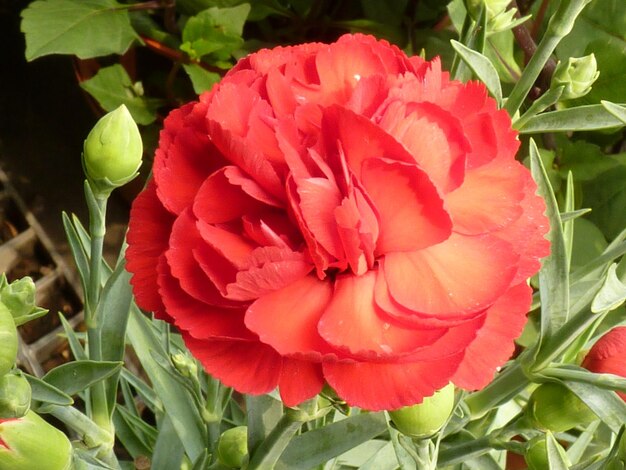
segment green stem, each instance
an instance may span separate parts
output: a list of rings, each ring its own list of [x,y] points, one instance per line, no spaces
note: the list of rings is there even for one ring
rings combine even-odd
[[[438,461],[440,467],[446,467],[462,463],[473,457],[481,455],[493,449],[492,437],[488,435],[477,439],[458,444],[440,451]]]
[[[80,435],[83,441],[88,448],[104,447],[105,448],[112,448],[114,438],[111,433],[103,429],[88,417],[77,409],[71,406],[62,406],[49,404],[45,406],[44,411],[58,419]]]
[[[437,470],[437,455],[434,451],[434,446],[433,442],[429,439],[414,439],[415,448],[417,455],[417,459],[416,461],[418,470]]]
[[[489,385],[480,391],[471,394],[464,400],[469,410],[472,419],[476,419],[482,417],[493,408],[502,404],[514,397],[529,384],[529,380],[525,374],[520,364],[516,361],[499,374]]]
[[[102,195],[94,194],[89,184],[85,181],[85,190],[89,213],[89,229],[91,238],[89,279],[87,285],[85,313],[87,330],[89,359],[96,361],[102,360],[101,339],[101,320],[98,316],[98,304],[102,287],[101,282],[101,269],[104,237],[106,230],[105,219],[106,215],[107,197]],[[90,390],[91,412],[92,418],[99,426],[107,431],[112,433],[112,424],[108,408],[108,401],[106,395],[106,384],[103,380],[92,386]]]
[[[246,470],[254,470],[269,469],[273,468],[292,438],[304,423],[296,418],[294,414],[287,412],[281,418],[275,427],[265,440],[261,444],[255,452]]]
[[[541,371],[541,375],[565,381],[572,381],[585,383],[602,388],[617,391],[626,392],[626,379],[613,374],[597,374],[582,370],[574,370],[561,367],[549,367]]]
[[[592,0],[561,0],[557,10],[550,20],[545,34],[538,45],[536,50],[518,81],[510,94],[504,107],[511,117],[516,114],[546,64],[560,41],[572,30],[575,20],[583,9]]]

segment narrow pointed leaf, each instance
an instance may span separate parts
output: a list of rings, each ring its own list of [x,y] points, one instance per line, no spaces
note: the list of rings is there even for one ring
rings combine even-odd
[[[529,134],[536,133],[559,132],[586,131],[618,128],[624,125],[622,121],[607,111],[603,105],[588,105],[550,112],[540,114],[530,119],[522,126],[518,128],[519,132]]]
[[[538,193],[545,199],[547,208],[546,213],[550,221],[550,230],[547,237],[551,244],[551,254],[543,260],[543,267],[539,274],[541,306],[541,338],[549,337],[563,325],[568,320],[569,300],[569,273],[566,248],[559,211],[554,194],[534,141],[531,138],[530,145],[531,171],[538,186]]]
[[[563,383],[574,393],[614,432],[618,432],[622,426],[626,423],[626,403],[614,392],[602,389],[589,384],[572,381],[564,381]]]
[[[549,470],[568,470],[569,467],[566,456],[563,449],[553,436],[551,432],[548,431],[546,434],[546,448],[547,456],[548,460]]]
[[[75,401],[67,394],[50,384],[36,377],[26,374],[23,376],[25,376],[31,386],[32,400],[41,402],[47,404],[53,404],[61,406],[71,406]]]
[[[591,309],[595,314],[606,310],[610,311],[616,309],[626,301],[626,285],[619,278],[616,273],[617,264],[613,263],[609,268],[604,284],[593,300],[591,307]]]
[[[499,76],[495,68],[487,57],[473,50],[454,40],[451,40],[451,45],[463,60],[470,68],[474,73],[478,79],[484,83],[489,91],[501,107],[502,101],[502,93]]]
[[[43,378],[44,381],[56,387],[71,396],[83,391],[96,383],[107,378],[121,369],[122,362],[112,362],[83,360],[68,363],[58,366],[47,373]]]
[[[276,470],[283,470],[295,468],[310,468],[324,463],[329,460],[366,441],[373,438],[387,430],[387,422],[383,413],[362,413],[302,434],[292,439],[275,467]]]

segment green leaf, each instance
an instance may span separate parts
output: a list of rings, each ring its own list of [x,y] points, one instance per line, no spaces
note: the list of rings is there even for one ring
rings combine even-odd
[[[548,338],[568,320],[569,300],[569,277],[568,260],[561,220],[557,204],[549,181],[534,140],[530,140],[531,173],[538,186],[538,194],[544,198],[547,207],[546,214],[550,221],[550,230],[547,237],[551,244],[551,254],[543,260],[543,267],[539,274],[541,306],[541,338]]]
[[[71,219],[66,212],[62,212],[62,217],[65,234],[69,245],[78,271],[84,293],[86,291],[89,277],[89,263],[87,253],[72,220],[78,220],[74,214],[73,219]]]
[[[546,450],[549,470],[568,470],[569,466],[566,455],[563,449],[560,445],[556,440],[551,432],[547,430],[546,435]]]
[[[185,71],[188,75],[192,83],[195,93],[199,95],[203,92],[211,89],[215,83],[216,83],[221,79],[221,75],[217,73],[206,70],[200,64],[184,64],[183,67]]]
[[[622,426],[626,423],[626,404],[615,392],[599,388],[589,384],[573,381],[563,381],[564,384],[574,393],[614,432],[618,432]]]
[[[563,91],[564,87],[560,87],[549,90],[531,104],[526,112],[521,116],[513,121],[513,128],[518,129],[523,128],[528,121],[549,107],[557,103]]]
[[[398,467],[398,463],[393,445],[391,442],[387,442],[385,446],[383,447],[360,467],[359,470],[396,470]]]
[[[63,327],[71,350],[73,355],[76,360],[87,360],[88,357],[85,351],[72,327],[69,323],[61,313],[58,315]]]
[[[125,418],[128,418],[129,414],[123,414],[123,406],[117,406],[113,415],[113,422],[115,429],[116,438],[121,442],[124,447],[133,458],[141,455],[148,456],[152,454],[152,446],[146,442],[138,433],[138,430]]]
[[[134,304],[131,309],[127,333],[128,338],[153,386],[155,392],[162,402],[166,412],[170,417],[188,456],[193,460],[203,454],[207,442],[206,429],[199,410],[194,406],[195,401],[187,389],[162,370],[161,365],[157,364],[153,357],[153,352],[162,356],[167,357],[160,338],[156,333],[154,323],[148,320]]]
[[[106,361],[123,361],[125,349],[125,336],[128,320],[129,312],[133,294],[130,282],[130,273],[125,270],[125,261],[122,257],[104,286],[96,310],[96,317],[101,319],[101,343],[102,359]],[[117,396],[117,385],[119,377],[119,371],[108,378],[106,383],[108,404],[110,412],[112,414]]]
[[[84,360],[82,361],[76,361],[64,364],[57,367],[48,372],[43,378],[44,381],[63,391],[68,395],[72,396],[88,388],[94,384],[107,378],[121,369],[122,362],[111,362]]]
[[[277,424],[283,413],[282,403],[278,400],[268,395],[254,396],[250,395],[246,395],[247,420],[248,432],[248,448],[250,453],[254,452],[260,444],[264,441],[271,431]]]
[[[582,186],[583,204],[593,209],[588,218],[597,225],[608,240],[616,237],[619,232],[623,230],[626,223],[626,219],[617,215],[626,213],[626,186],[623,181],[626,181],[626,161],[624,163],[602,173],[591,181],[584,182]]]
[[[30,4],[22,13],[21,29],[26,38],[26,58],[30,61],[49,54],[73,54],[83,59],[114,54],[123,54],[138,37],[131,26],[126,7],[113,0],[38,0]]]
[[[167,470],[180,468],[184,453],[184,448],[178,436],[169,415],[165,415],[160,423],[158,435],[153,450],[151,465],[151,470]]]
[[[618,105],[609,101],[604,100],[600,102],[604,108],[610,113],[626,125],[626,107]]]
[[[593,300],[591,307],[592,312],[597,313],[604,311],[608,311],[616,309],[626,301],[626,285],[618,277],[616,273],[617,264],[613,263],[609,268],[604,285],[602,287]]]
[[[502,102],[502,92],[500,84],[500,80],[497,72],[490,60],[485,56],[471,49],[456,41],[451,41],[452,46],[460,56],[464,62],[468,65],[480,81],[482,81],[501,107]]]
[[[71,406],[75,401],[67,394],[52,385],[47,383],[40,379],[25,373],[25,376],[31,387],[32,394],[31,396],[32,400],[42,402],[42,403],[53,404],[61,406]]]
[[[250,5],[246,3],[230,8],[211,7],[190,18],[185,25],[182,34],[183,43],[180,48],[196,60],[208,54],[214,54],[215,60],[227,60],[235,50],[243,45],[242,33],[244,24],[250,11]]]
[[[518,129],[520,133],[535,133],[558,132],[583,131],[610,129],[620,128],[624,125],[621,120],[618,119],[610,113],[601,105],[587,105],[573,108],[549,112],[540,114],[528,120],[522,127]]]
[[[275,468],[277,470],[284,470],[296,468],[310,468],[324,463],[329,460],[342,454],[352,448],[377,436],[387,430],[387,422],[383,413],[362,413],[302,434],[292,439],[279,460]]]
[[[101,107],[107,111],[111,111],[117,108],[122,104],[126,105],[134,120],[139,124],[147,125],[153,122],[156,118],[156,109],[162,104],[161,100],[143,97],[141,87],[135,86],[124,68],[118,64],[107,67],[101,68],[95,76],[81,83],[80,86],[97,100]]]
[[[567,450],[566,454],[571,464],[575,464],[579,462],[585,453],[586,450],[594,440],[594,435],[601,421],[596,420],[587,426],[584,432],[581,433],[576,440]]]

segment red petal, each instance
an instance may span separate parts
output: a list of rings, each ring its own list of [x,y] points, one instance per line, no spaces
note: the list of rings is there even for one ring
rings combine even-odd
[[[319,358],[319,354],[329,352],[330,348],[321,337],[317,330],[317,325],[321,316],[332,296],[332,287],[330,283],[322,281],[312,276],[307,276],[277,291],[265,295],[254,302],[248,309],[245,320],[246,326],[251,330],[258,334],[261,341],[270,345],[282,355],[304,354]]]
[[[257,248],[252,254],[254,258],[259,252],[266,253],[270,252],[275,254],[267,259],[255,261],[253,266],[237,273],[235,282],[226,286],[227,298],[244,301],[256,299],[264,295],[281,289],[307,275],[313,268],[312,264],[306,261],[302,253],[294,252],[289,249],[281,249],[274,247]]]
[[[132,205],[127,239],[129,244],[126,254],[127,262],[126,269],[133,274],[131,282],[137,303],[141,308],[148,311],[161,312],[163,308],[157,285],[157,265],[159,258],[168,248],[169,235],[174,218],[162,205],[156,195],[156,186],[152,179],[146,188],[135,200]]]
[[[516,161],[502,158],[498,158],[482,166],[467,172],[463,184],[454,191],[445,195],[445,205],[451,216],[454,223],[454,230],[460,233],[471,235],[481,234],[507,226],[520,217],[522,210],[521,202],[524,197],[524,188],[525,174],[529,171]]]
[[[323,363],[324,375],[329,385],[350,405],[373,411],[395,409],[416,404],[448,384],[462,357],[462,353],[432,361],[412,363],[369,363],[365,362],[349,363]]]
[[[529,172],[524,173],[524,198],[520,204],[523,209],[522,215],[511,224],[492,234],[511,244],[513,248],[520,256],[518,270],[512,284],[520,283],[535,274],[541,267],[540,259],[549,255],[550,251],[550,243],[545,237],[549,230],[549,222],[545,214],[546,208],[544,200],[536,194],[537,187]]]
[[[240,269],[248,267],[248,259],[255,246],[238,234],[229,231],[204,222],[200,219],[196,224],[199,233],[203,240],[233,265]]]
[[[291,407],[298,405],[304,401],[312,398],[321,392],[325,382],[323,377],[321,365],[318,364],[291,358],[283,358],[283,364],[279,381],[279,390],[282,400],[286,406]]]
[[[167,209],[179,215],[184,209],[192,204],[194,197],[202,183],[208,176],[225,163],[224,158],[209,140],[204,123],[200,126],[196,117],[190,113],[199,113],[205,110],[206,106],[202,104],[196,104],[191,107],[187,106],[172,112],[165,122],[165,127],[161,134],[160,145],[156,152],[153,170],[159,198]]]
[[[254,335],[244,327],[244,314],[242,310],[220,308],[208,305],[195,299],[182,290],[178,281],[171,275],[169,266],[163,258],[158,267],[159,271],[159,290],[168,313],[174,320],[175,325],[188,332],[191,336],[198,339],[219,338],[239,339],[243,338],[254,339]]]
[[[196,221],[189,207],[176,220],[172,228],[170,239],[170,248],[165,254],[173,276],[179,280],[182,289],[193,297],[205,303],[213,305],[222,305],[229,302],[224,300],[214,284],[205,274],[194,257],[193,251],[204,244],[196,228]]]
[[[335,210],[341,203],[341,195],[335,183],[323,178],[308,178],[295,181],[299,199],[299,205],[304,221],[318,243],[332,255],[340,260],[345,258],[341,241],[335,222]]]
[[[319,322],[318,329],[324,339],[339,349],[345,350],[364,359],[379,359],[383,357],[398,356],[432,343],[441,336],[446,330],[431,330],[406,328],[393,323],[388,319],[381,318],[380,312],[374,302],[374,286],[378,272],[370,271],[361,276],[346,275],[338,276],[335,282],[335,288],[332,298]]]
[[[361,180],[368,195],[374,204],[378,214],[380,230],[376,251],[380,254],[396,251],[409,251],[421,249],[441,242],[450,236],[452,225],[450,219],[443,207],[443,202],[434,186],[426,174],[415,166],[381,159],[368,159],[363,163]]]
[[[387,109],[381,118],[380,126],[404,146],[410,153],[418,164],[429,176],[441,192],[445,193],[459,186],[463,180],[465,168],[465,157],[469,149],[469,145],[460,124],[452,114],[431,103],[407,104],[399,102],[394,102]]]
[[[229,387],[235,388],[238,392],[256,395],[270,392],[277,387],[281,373],[282,365],[282,358],[270,347],[259,342],[239,340],[198,340],[183,332],[183,338],[190,351],[202,364],[207,372]]]
[[[414,311],[437,316],[464,316],[483,310],[491,305],[508,288],[517,268],[518,256],[511,250],[511,246],[490,235],[470,237],[454,234],[443,243],[419,251],[407,253],[390,253],[385,257],[382,265],[391,296],[399,303]]]
[[[485,323],[478,331],[476,338],[467,349],[461,363],[452,380],[458,386],[470,390],[481,389],[491,382],[498,367],[502,366],[511,356],[514,350],[514,341],[521,333],[526,321],[526,316],[532,300],[532,289],[524,282],[508,290],[486,313]]]
[[[206,179],[196,194],[193,206],[193,212],[197,218],[207,223],[222,223],[231,221],[240,218],[245,214],[261,210],[263,204],[257,200],[251,197],[243,190],[241,186],[235,185],[230,181],[226,174],[226,170],[234,168],[236,171],[240,171],[235,167],[224,167],[211,175]]]
[[[362,165],[365,160],[372,158],[383,158],[410,163],[416,162],[402,145],[378,126],[368,119],[340,106],[332,106],[324,110],[321,133],[324,140],[326,157],[329,162],[334,164],[333,170],[338,174],[343,174],[339,161],[340,150],[344,153],[346,164],[360,181]]]

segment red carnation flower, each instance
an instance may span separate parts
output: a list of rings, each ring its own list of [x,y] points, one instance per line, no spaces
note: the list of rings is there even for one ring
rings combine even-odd
[[[597,373],[605,373],[617,375],[626,378],[626,326],[614,328],[596,342],[586,356],[581,366],[591,371]],[[626,393],[622,392],[617,392],[622,399],[626,402]]]
[[[347,403],[371,410],[390,409],[415,404],[450,382],[467,389],[482,389],[513,352],[513,341],[522,331],[532,296],[526,280],[539,269],[539,259],[548,254],[546,209],[527,170],[514,159],[519,144],[507,113],[498,109],[481,83],[451,81],[437,59],[430,62],[407,56],[396,47],[365,35],[345,35],[333,44],[313,44],[259,51],[240,61],[210,93],[169,114],[154,161],[154,179],[132,205],[127,257],[137,303],[180,328],[187,346],[211,374],[242,393],[261,394],[278,387],[285,403],[291,407],[318,394],[326,381]]]

